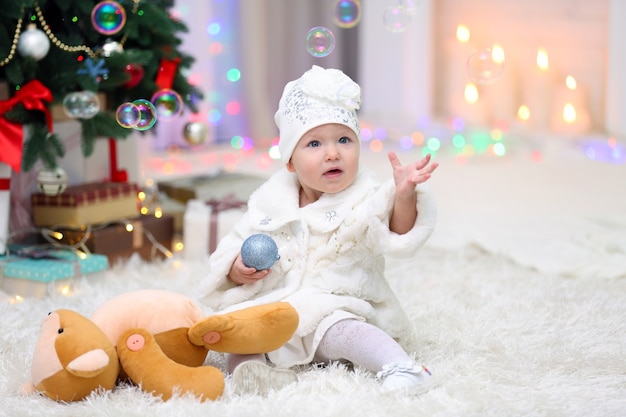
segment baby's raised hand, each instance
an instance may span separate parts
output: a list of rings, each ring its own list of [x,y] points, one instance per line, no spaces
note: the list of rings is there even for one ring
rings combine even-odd
[[[400,161],[395,152],[391,151],[387,154],[393,170],[393,175],[396,186],[396,194],[399,196],[412,196],[416,185],[424,182],[428,180],[433,172],[439,165],[435,162],[431,162],[431,155],[427,154],[424,158],[419,161],[403,166]]]

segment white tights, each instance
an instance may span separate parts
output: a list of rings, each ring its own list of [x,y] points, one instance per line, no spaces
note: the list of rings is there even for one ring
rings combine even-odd
[[[396,341],[381,329],[369,323],[353,319],[347,319],[338,322],[331,326],[324,335],[316,351],[315,360],[327,362],[333,360],[346,360],[373,372],[381,371],[384,365],[394,362],[411,361],[410,357]]]
[[[383,365],[395,362],[403,362],[412,360],[398,343],[384,331],[373,325],[365,322],[353,319],[346,319],[336,323],[329,328],[321,339],[314,358],[315,361],[328,362],[334,360],[346,360],[373,372],[381,372]],[[243,355],[227,354],[227,361],[229,372],[232,373],[235,367],[242,362],[250,360],[265,361],[264,355]]]

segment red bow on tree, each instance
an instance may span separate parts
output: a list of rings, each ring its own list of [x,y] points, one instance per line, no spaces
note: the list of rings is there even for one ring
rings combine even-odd
[[[23,125],[11,122],[5,118],[5,113],[13,109],[15,105],[21,103],[26,110],[39,110],[44,112],[49,131],[52,131],[52,118],[50,113],[43,101],[52,102],[53,99],[52,92],[36,79],[25,84],[18,90],[14,96],[4,101],[0,101],[0,161],[10,165],[14,171],[19,172],[21,168],[23,141]]]

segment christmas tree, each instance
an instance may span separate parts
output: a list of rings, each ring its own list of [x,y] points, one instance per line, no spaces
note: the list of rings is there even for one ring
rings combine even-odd
[[[26,138],[7,137],[7,132],[0,132],[0,162],[7,162],[9,151],[21,153],[21,170],[28,171],[40,159],[48,169],[55,168],[64,151],[63,142],[50,129],[51,124],[48,112],[53,105],[60,105],[68,116],[76,118],[82,125],[82,152],[87,157],[93,152],[95,139],[99,137],[125,139],[134,129],[147,130],[159,117],[160,110],[165,118],[184,109],[197,112],[196,104],[202,95],[182,74],[193,62],[193,58],[181,52],[179,33],[187,31],[187,26],[167,13],[173,6],[173,0],[130,0],[108,1],[70,0],[0,0],[0,83],[8,84],[10,101],[0,101],[0,120],[15,126],[28,126]]]

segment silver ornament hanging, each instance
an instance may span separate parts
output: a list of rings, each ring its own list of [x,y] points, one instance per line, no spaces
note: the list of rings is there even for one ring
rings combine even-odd
[[[49,51],[50,47],[50,41],[44,32],[37,28],[36,24],[29,24],[26,30],[22,32],[18,40],[17,49],[20,54],[25,57],[31,57],[37,60],[43,59]]]
[[[101,55],[104,57],[110,57],[112,53],[122,53],[125,51],[124,50],[123,46],[119,43],[110,39],[107,39],[101,49]]]
[[[253,234],[246,239],[242,245],[241,252],[242,261],[246,266],[255,268],[257,270],[263,270],[268,269],[280,258],[277,246],[275,242],[270,236],[263,234]]]
[[[198,122],[190,122],[185,125],[183,134],[186,141],[190,144],[194,145],[198,145],[204,143],[206,139],[208,131],[207,127],[204,123]]]
[[[39,191],[50,196],[55,196],[61,194],[67,187],[67,179],[68,181],[67,173],[62,168],[58,167],[53,169],[43,169],[38,172],[37,177],[37,182]]]

